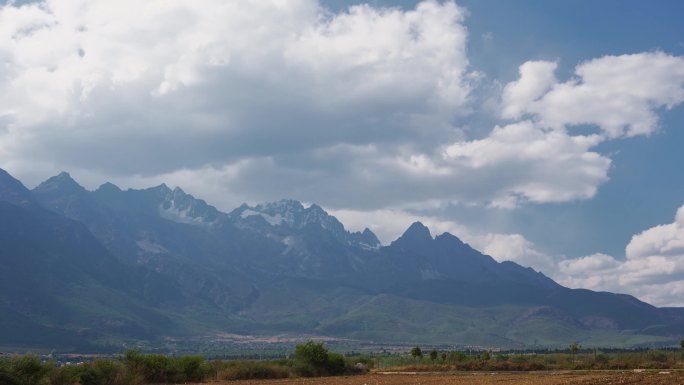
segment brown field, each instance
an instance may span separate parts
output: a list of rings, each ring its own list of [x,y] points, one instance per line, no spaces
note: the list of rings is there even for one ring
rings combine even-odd
[[[208,382],[208,385],[312,385],[318,384],[325,385],[457,385],[499,385],[503,384],[538,385],[589,385],[593,384],[650,385],[684,385],[684,373],[678,372],[663,371],[663,374],[657,371],[644,373],[624,372],[582,372],[578,373],[562,372],[508,373],[460,373],[438,374],[372,374],[360,376],[273,380],[251,380]]]

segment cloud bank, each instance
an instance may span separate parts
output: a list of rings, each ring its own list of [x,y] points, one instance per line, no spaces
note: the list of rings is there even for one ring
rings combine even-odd
[[[657,129],[658,110],[672,107],[684,101],[684,59],[659,52],[600,57],[577,65],[574,78],[561,82],[555,77],[555,62],[525,62],[520,68],[520,78],[504,86],[501,97],[501,123],[486,136],[474,138],[464,124],[477,108],[475,95],[487,77],[470,67],[466,51],[465,10],[451,2],[422,1],[412,10],[359,5],[334,14],[313,0],[242,2],[207,1],[199,8],[174,0],[144,2],[48,1],[22,6],[6,5],[0,9],[0,61],[4,70],[0,79],[0,165],[34,183],[61,169],[67,169],[86,183],[109,179],[125,185],[178,179],[193,192],[226,207],[239,203],[293,197],[339,209],[378,209],[434,201],[512,208],[522,203],[564,202],[591,198],[609,177],[610,157],[595,150],[600,143],[622,137],[648,134]],[[574,125],[596,125],[600,131],[590,135],[572,134]]]
[[[596,254],[573,260],[562,261],[559,266],[558,277],[560,283],[573,287],[582,287],[597,290],[629,293],[649,303],[664,306],[684,306],[684,245],[684,205],[678,209],[674,223],[653,227],[633,236],[626,248],[626,258],[620,260],[606,254]]]
[[[409,209],[453,204],[511,209],[526,204],[559,203],[591,199],[610,177],[611,155],[600,151],[603,143],[658,132],[660,113],[684,102],[684,58],[659,51],[597,57],[577,64],[570,79],[558,75],[558,61],[529,61],[520,65],[518,78],[502,86],[493,128],[468,128],[475,112],[489,109],[478,96],[498,82],[471,67],[467,52],[466,10],[451,1],[422,1],[411,9],[358,5],[333,13],[315,0],[205,1],[199,7],[180,0],[122,1],[48,0],[26,5],[6,4],[0,8],[0,165],[31,185],[66,169],[92,189],[105,179],[126,187],[143,187],[163,182],[180,186],[228,211],[243,201],[251,203],[288,197],[321,204],[348,221],[364,221],[388,240],[399,233],[400,218],[422,219]],[[462,224],[425,217],[424,222],[442,231],[452,231],[487,253],[547,271],[568,271],[567,285],[618,290],[627,286],[651,293],[645,299],[661,304],[674,303],[674,294],[681,294],[681,220],[637,235],[627,248],[626,261],[599,254],[557,264],[520,234],[470,234]]]
[[[342,210],[332,212],[348,227],[355,230],[361,230],[367,226],[376,233],[383,243],[387,244],[395,239],[414,221],[419,220],[429,227],[433,236],[446,232],[452,233],[475,248],[499,261],[511,261],[534,268],[567,287],[629,294],[656,306],[684,307],[684,231],[684,205],[677,210],[674,222],[653,227],[634,235],[626,247],[624,257],[618,258],[601,253],[575,258],[558,259],[548,255],[521,234],[509,233],[475,233],[462,223],[431,216],[421,216],[406,210],[382,210],[364,211]]]

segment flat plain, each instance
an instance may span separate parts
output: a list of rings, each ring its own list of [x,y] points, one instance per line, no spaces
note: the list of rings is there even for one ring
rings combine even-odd
[[[420,373],[412,374],[372,374],[360,376],[266,380],[248,380],[208,382],[212,385],[312,385],[316,384],[327,385],[489,385],[511,384],[522,385],[591,385],[595,384],[622,385],[684,385],[684,372],[669,371],[639,373],[633,372],[539,372],[517,373],[451,373],[429,374]]]

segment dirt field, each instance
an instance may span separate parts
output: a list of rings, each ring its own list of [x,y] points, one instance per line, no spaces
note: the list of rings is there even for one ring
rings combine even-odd
[[[326,385],[458,385],[499,385],[503,384],[538,385],[591,385],[595,384],[628,385],[684,385],[684,372],[672,372],[668,374],[656,372],[643,373],[623,372],[595,372],[593,373],[535,373],[507,374],[473,373],[439,374],[374,374],[362,376],[277,380],[255,380],[216,382],[209,382],[210,385],[311,385],[319,384]]]

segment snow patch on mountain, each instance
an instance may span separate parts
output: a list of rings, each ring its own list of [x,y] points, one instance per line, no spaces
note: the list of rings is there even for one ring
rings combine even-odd
[[[206,223],[203,217],[199,216],[193,216],[192,207],[188,206],[184,207],[176,207],[174,200],[162,203],[159,207],[159,215],[163,218],[172,221],[182,223],[197,225],[205,224]]]
[[[270,215],[263,212],[259,212],[251,209],[245,209],[239,216],[244,219],[249,217],[258,216],[262,217],[265,221],[274,226],[281,225],[287,220],[282,216],[280,214]]]
[[[194,198],[192,195],[186,193],[181,189],[177,187],[173,190],[168,189],[164,184],[158,190],[161,195],[160,202],[158,206],[158,212],[161,217],[168,220],[176,222],[194,225],[211,226],[220,220],[220,218],[227,216],[215,208],[209,205],[203,200]]]

